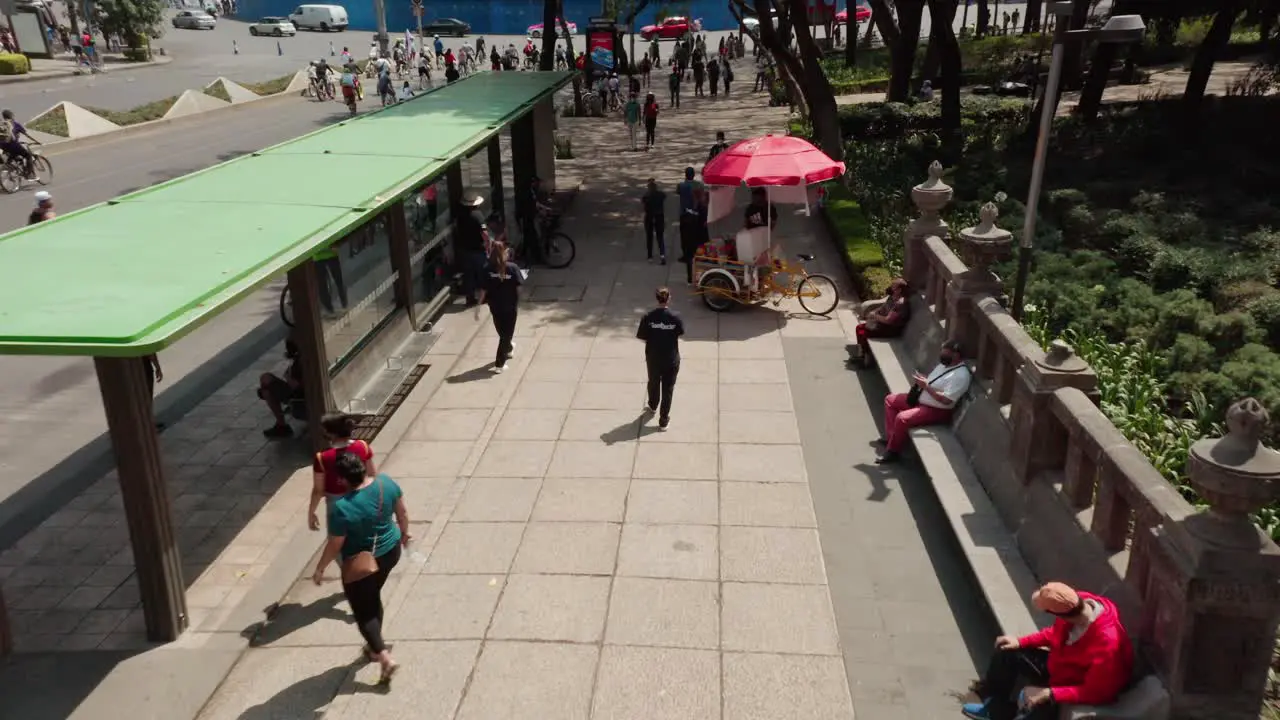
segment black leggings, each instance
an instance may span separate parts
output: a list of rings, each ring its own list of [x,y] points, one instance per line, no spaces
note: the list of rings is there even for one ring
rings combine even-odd
[[[493,324],[499,338],[495,361],[495,367],[503,367],[510,356],[513,348],[513,338],[515,330],[517,317],[517,307],[505,308],[490,304],[490,308]]]
[[[644,123],[645,127],[645,141],[647,146],[654,146],[656,139],[656,118],[646,118]]]
[[[989,701],[988,709],[991,720],[1053,720],[1059,716],[1056,704],[1050,701],[1039,705],[1027,715],[1018,716],[1018,695],[1022,688],[1028,685],[1046,687],[1049,683],[1047,663],[1049,651],[1038,648],[1021,648],[1013,650],[997,650],[990,661],[987,672],[982,681],[979,694],[982,699]]]
[[[376,558],[378,569],[374,574],[350,584],[343,583],[343,592],[352,611],[358,630],[366,642],[370,651],[376,654],[386,650],[386,645],[382,636],[383,607],[380,593],[391,571],[397,564],[401,556],[401,548],[398,543],[392,550]]]

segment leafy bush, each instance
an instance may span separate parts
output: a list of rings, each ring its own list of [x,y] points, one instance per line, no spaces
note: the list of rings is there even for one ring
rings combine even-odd
[[[846,140],[860,141],[879,140],[892,140],[915,134],[939,132],[942,128],[940,103],[860,103],[840,107],[839,114],[841,129]],[[1025,100],[975,96],[967,96],[962,99],[962,113],[965,123],[992,128],[1001,128],[1025,121],[1031,107]]]
[[[122,55],[125,61],[132,62],[148,62],[151,58],[150,49],[143,47],[141,48],[124,48]]]
[[[877,297],[885,294],[892,277],[885,265],[885,256],[881,245],[873,238],[870,224],[864,211],[853,198],[852,193],[841,184],[832,183],[827,187],[824,211],[840,249],[853,275],[853,279],[861,296],[866,297]]]
[[[15,53],[0,53],[0,75],[17,75],[29,73],[31,68],[30,61],[25,55]]]

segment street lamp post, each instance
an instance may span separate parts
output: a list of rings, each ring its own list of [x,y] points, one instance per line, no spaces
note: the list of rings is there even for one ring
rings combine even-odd
[[[1072,2],[1052,2],[1048,8],[1055,19],[1050,69],[1041,103],[1042,109],[1025,212],[1023,232],[1020,239],[1019,260],[1011,313],[1015,319],[1021,320],[1027,278],[1030,268],[1038,205],[1041,193],[1049,138],[1056,109],[1067,38],[1093,39],[1107,43],[1130,43],[1140,41],[1145,33],[1145,26],[1140,15],[1117,15],[1110,18],[1102,28],[1069,30]]]

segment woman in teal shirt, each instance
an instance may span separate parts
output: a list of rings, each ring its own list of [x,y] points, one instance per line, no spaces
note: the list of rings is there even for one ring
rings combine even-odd
[[[383,607],[380,594],[389,574],[400,559],[402,546],[407,546],[410,539],[408,519],[401,488],[387,475],[367,476],[365,463],[355,453],[341,452],[335,462],[336,473],[347,485],[349,491],[331,503],[328,512],[328,538],[312,579],[318,585],[323,581],[324,570],[340,557],[345,565],[349,559],[363,552],[372,552],[378,569],[371,575],[343,584],[343,590],[360,632],[366,642],[365,652],[370,661],[377,661],[382,668],[381,683],[388,683],[398,667],[388,650],[382,635]]]

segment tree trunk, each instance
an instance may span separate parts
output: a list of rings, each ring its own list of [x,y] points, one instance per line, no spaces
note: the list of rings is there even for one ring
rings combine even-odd
[[[879,32],[886,46],[891,47],[896,43],[899,36],[898,28],[895,22],[893,13],[886,0],[869,0],[872,8],[872,23]]]
[[[1079,103],[1075,112],[1088,123],[1094,121],[1097,117],[1104,91],[1110,74],[1110,70],[1118,51],[1118,45],[1114,43],[1098,43],[1092,59],[1089,73],[1083,86]]]
[[[877,30],[877,25],[873,22],[868,22],[868,26],[867,31],[862,40],[863,49],[868,50],[872,49],[874,46],[874,37]]]
[[[559,0],[543,0],[543,34],[539,70],[544,71],[551,71],[555,69],[555,50],[557,43],[556,19],[559,6]]]
[[[566,43],[566,55],[572,72],[575,72],[573,83],[573,91],[576,117],[582,117],[586,115],[586,110],[583,99],[582,84],[585,79],[583,73],[574,71],[576,58],[573,47],[572,36],[569,32],[563,16],[563,0],[548,0],[555,3],[560,30],[564,32]],[[544,24],[544,35],[548,26]]]
[[[818,146],[831,158],[838,161],[843,159],[844,153],[838,114],[838,108],[832,87],[821,64],[822,53],[812,35],[810,24],[803,21],[794,23],[796,45],[802,64],[804,92],[809,109],[809,118]],[[790,0],[792,16],[802,18],[807,11],[807,0]]]
[[[983,37],[988,35],[991,18],[991,13],[988,0],[978,0],[978,8],[975,32],[975,37]]]
[[[954,19],[957,9],[957,0],[929,0],[928,5],[931,18],[931,44],[936,46],[941,72],[941,117],[943,128],[947,130],[959,130],[961,126],[961,83],[962,61],[959,43],[954,30]]]
[[[1036,33],[1040,31],[1041,19],[1043,7],[1043,0],[1029,0],[1026,4],[1026,9],[1022,31],[1024,34],[1029,33]]]
[[[924,4],[923,0],[899,0],[896,4],[899,15],[899,38],[891,46],[891,67],[889,87],[886,99],[891,102],[905,102],[910,94],[910,85],[919,39]]]
[[[1191,110],[1197,110],[1204,100],[1208,82],[1216,60],[1224,47],[1228,44],[1239,9],[1238,2],[1227,2],[1221,6],[1203,42],[1197,50],[1190,67],[1184,98],[1184,105]]]
[[[937,86],[936,80],[940,63],[939,50],[936,35],[931,31],[928,41],[923,61],[912,85],[912,89],[918,91],[926,80],[930,81],[933,86]],[[932,24],[932,3],[929,3]]]
[[[1083,51],[1083,38],[1068,36],[1064,48],[1064,60],[1061,81],[1061,90],[1078,90],[1081,86],[1081,70]],[[1088,16],[1090,0],[1072,0],[1072,12],[1067,30],[1081,29],[1085,26]]]
[[[856,55],[858,35],[858,27],[855,18],[856,12],[846,11],[845,34],[846,43],[845,48],[845,62],[848,67],[856,67]]]

